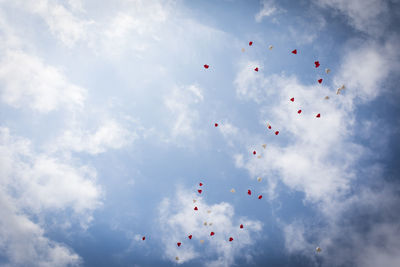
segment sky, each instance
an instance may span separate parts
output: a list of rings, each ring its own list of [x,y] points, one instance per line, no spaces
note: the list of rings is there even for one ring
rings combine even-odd
[[[396,0],[212,0],[197,1],[181,0],[0,0],[0,266],[312,266],[384,266],[391,267],[400,266],[400,141],[400,90],[400,2]]]

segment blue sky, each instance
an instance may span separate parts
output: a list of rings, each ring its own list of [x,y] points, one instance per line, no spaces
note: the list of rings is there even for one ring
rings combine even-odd
[[[119,0],[115,1],[73,0],[0,1],[0,266],[364,266],[400,266],[399,167],[399,55],[399,1],[374,0],[250,1]],[[345,88],[338,96],[335,91],[343,84]],[[204,192],[197,194],[200,181]],[[319,61],[322,66],[315,68],[314,61]]]

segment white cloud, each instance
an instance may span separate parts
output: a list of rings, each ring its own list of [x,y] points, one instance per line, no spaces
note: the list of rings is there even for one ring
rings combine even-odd
[[[75,45],[76,42],[86,40],[88,37],[88,26],[93,23],[93,21],[89,21],[79,18],[74,12],[83,12],[82,2],[77,0],[69,1],[67,7],[61,4],[53,1],[41,0],[34,1],[32,0],[27,1],[10,1],[10,2],[26,12],[35,14],[41,17],[45,22],[49,28],[50,32],[67,47],[71,47]],[[67,10],[69,5],[71,10]]]
[[[171,133],[173,137],[184,136],[189,138],[193,138],[202,132],[194,129],[197,124],[199,119],[199,113],[196,107],[196,105],[203,101],[203,97],[202,90],[196,85],[191,85],[186,87],[179,87],[177,86],[173,88],[172,92],[165,97],[164,104],[170,112],[172,116],[171,120]]]
[[[76,167],[70,164],[63,162],[59,159],[50,157],[45,154],[37,154],[33,152],[30,143],[27,139],[12,136],[7,128],[0,128],[0,197],[2,198],[0,222],[3,226],[0,230],[0,242],[4,254],[11,265],[57,266],[76,265],[80,262],[80,257],[63,245],[52,241],[45,237],[45,231],[43,225],[31,221],[30,216],[40,218],[48,212],[60,213],[65,212],[73,212],[68,220],[76,219],[85,228],[92,219],[92,213],[100,204],[101,190],[95,183],[95,172],[86,166]]]
[[[349,24],[358,30],[374,35],[380,35],[388,24],[387,15],[389,12],[389,8],[386,0],[313,0],[318,4],[323,7],[329,7],[339,11],[343,13],[348,19]]]
[[[394,72],[399,69],[399,65],[398,61],[399,57],[399,53],[397,47],[399,40],[397,37],[389,37],[387,41],[383,43],[375,43],[359,44],[359,48],[346,54],[339,72],[335,77],[334,81],[338,88],[341,84],[345,84],[348,89],[345,96],[353,98],[357,97],[364,101],[368,101],[375,98],[385,89],[383,86],[389,73]]]
[[[260,22],[262,21],[264,17],[269,17],[277,13],[278,13],[282,12],[281,8],[277,7],[274,0],[263,0],[262,3],[262,7],[259,12],[255,15],[255,18],[256,22]]]
[[[159,207],[160,215],[159,223],[162,233],[162,240],[165,247],[165,257],[174,262],[177,255],[180,259],[179,263],[183,263],[191,260],[200,257],[199,250],[205,250],[210,260],[204,264],[208,266],[231,266],[234,262],[237,255],[241,254],[254,243],[256,237],[256,233],[261,231],[262,225],[259,221],[255,221],[242,217],[236,218],[232,205],[228,203],[223,202],[216,204],[207,204],[203,198],[187,192],[187,190],[181,189],[177,191],[176,199],[164,199]],[[204,226],[203,222],[212,223],[212,226]],[[228,241],[229,237],[234,237],[233,243]],[[182,242],[181,247],[177,247],[176,242]],[[190,234],[194,237],[190,240],[186,237]],[[194,198],[198,199],[196,203],[191,202]],[[198,207],[199,211],[194,211],[194,206]],[[204,244],[200,244],[199,240],[205,240]],[[243,229],[238,228],[240,224],[244,225]],[[210,236],[211,231],[215,232],[214,236]],[[206,212],[211,209],[211,213]]]
[[[0,223],[3,227],[0,227],[0,255],[6,257],[7,261],[3,262],[4,266],[78,266],[81,262],[81,258],[64,245],[50,240],[46,237],[43,228],[33,222],[26,216],[20,213],[14,204],[14,200],[6,196],[5,192],[2,187],[0,190]]]
[[[118,149],[130,145],[138,136],[136,133],[131,131],[123,125],[114,120],[103,121],[96,131],[92,133],[86,130],[81,129],[78,125],[76,125],[70,129],[66,129],[61,136],[60,136],[53,142],[49,146],[52,152],[59,150],[81,152],[85,152],[94,155],[105,152],[109,149]]]
[[[316,230],[310,230],[309,224],[316,224],[310,221],[283,223],[282,228],[285,234],[286,246],[290,252],[310,254],[318,244],[325,248],[332,249],[337,237],[342,235],[343,227],[340,221],[345,219],[345,211],[348,206],[357,207],[351,197],[353,181],[358,180],[356,164],[364,154],[372,152],[353,141],[355,114],[358,106],[374,99],[384,92],[386,79],[399,69],[397,61],[399,54],[395,48],[396,38],[390,38],[382,44],[370,42],[356,47],[344,54],[339,70],[333,78],[335,87],[304,85],[294,76],[272,75],[265,77],[260,72],[256,77],[248,71],[254,63],[242,64],[243,68],[239,70],[235,82],[238,98],[251,100],[264,105],[260,112],[262,123],[269,123],[281,133],[277,137],[271,132],[271,140],[267,145],[266,152],[262,159],[237,154],[235,158],[236,166],[247,169],[252,177],[263,176],[274,186],[279,181],[292,190],[303,192],[305,196],[305,205],[314,205],[320,213],[319,221],[323,222],[326,226],[318,226]],[[391,249],[381,249],[369,242],[363,247],[364,238],[348,233],[351,244],[355,251],[347,252],[343,249],[334,258],[343,259],[352,257],[351,253],[362,255],[356,259],[357,266],[365,266],[367,257],[376,266],[397,263],[398,258],[393,256]],[[373,236],[381,236],[385,245],[398,247],[398,242],[389,238],[389,233],[399,231],[392,224],[385,226],[377,225],[378,230],[369,232],[372,240],[378,240]],[[346,84],[346,89],[342,95],[336,95],[336,88],[342,84]],[[338,264],[327,261],[334,266],[340,266],[345,260],[337,260]],[[266,188],[273,200],[276,196],[276,192],[270,192],[270,188]],[[376,255],[370,257],[366,255],[375,249]],[[314,118],[317,113],[321,113],[321,119]],[[297,109],[302,109],[302,115],[297,114]],[[295,102],[288,101],[291,97],[295,97]],[[360,194],[356,193],[354,199],[360,198]],[[330,96],[329,100],[323,99],[326,95]],[[369,203],[376,207],[376,203]],[[287,141],[282,143],[282,138]]]
[[[14,107],[20,108],[26,106],[40,112],[47,112],[58,109],[60,105],[70,108],[82,107],[86,94],[86,90],[69,82],[60,69],[46,64],[39,58],[25,53],[21,51],[9,50],[0,62],[0,81],[3,85],[1,91],[1,97],[2,101]]]

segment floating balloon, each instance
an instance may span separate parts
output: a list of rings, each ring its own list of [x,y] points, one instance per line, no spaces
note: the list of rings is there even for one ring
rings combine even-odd
[[[191,239],[192,239],[192,235],[189,235],[188,238]]]
[[[193,210],[197,211],[198,210],[197,206],[193,208],[195,209]]]
[[[240,227],[240,229],[243,229],[243,224],[241,224]]]
[[[270,45],[269,48],[269,50],[272,50],[273,49],[273,45]]]
[[[315,68],[318,68],[320,65],[319,61],[315,61],[314,64],[315,62]]]
[[[262,180],[261,176],[260,178],[259,176],[257,179],[258,182],[261,182]]]
[[[200,186],[204,185],[200,182],[199,185]]]
[[[251,40],[249,43],[249,46],[252,46],[253,42]]]
[[[289,100],[293,102],[294,102],[294,97]]]
[[[302,109],[298,110],[298,114],[301,114],[302,110],[300,110]]]
[[[232,188],[230,191],[233,193],[235,193],[235,189]]]
[[[326,74],[329,74],[331,70],[328,68],[325,69]]]
[[[233,240],[233,238],[231,236],[229,239],[229,242],[232,242]]]
[[[249,188],[248,193],[248,195],[251,195],[251,190]]]
[[[297,54],[297,50],[296,49],[291,52],[293,54]]]
[[[262,195],[260,195],[259,194],[258,199],[262,199]]]
[[[209,67],[210,66],[206,64],[205,63],[204,68],[208,69]]]
[[[320,116],[322,115],[318,114],[317,113],[316,118],[320,118]]]
[[[345,87],[343,84],[339,89],[338,87],[336,94],[340,94],[341,91],[345,89]]]
[[[201,194],[202,192],[201,188],[200,190],[199,188],[198,193]]]
[[[319,82],[321,84],[323,80],[322,78],[318,80],[318,84]]]
[[[215,234],[216,233],[212,232],[211,231],[210,236],[214,236]]]
[[[142,238],[143,242],[146,238],[144,235]]]
[[[218,123],[215,123],[215,127],[218,127]]]
[[[276,130],[275,135],[278,135],[279,133],[279,131],[277,131]]]
[[[177,246],[180,247],[181,246],[181,242],[177,242]]]
[[[256,155],[256,151],[253,151],[253,155]]]
[[[259,70],[257,66],[254,70],[254,71],[259,72],[257,71]]]
[[[316,249],[316,253],[317,251],[318,253],[322,251],[323,250],[319,247],[317,247]]]

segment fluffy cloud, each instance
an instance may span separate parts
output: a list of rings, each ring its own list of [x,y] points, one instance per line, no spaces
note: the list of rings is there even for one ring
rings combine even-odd
[[[0,191],[0,243],[0,256],[5,257],[6,261],[1,263],[5,266],[78,266],[81,262],[81,258],[64,245],[50,240],[45,236],[45,232],[42,227],[30,220],[27,216],[20,213],[14,203],[14,200],[7,196],[3,188]]]
[[[18,50],[8,50],[0,63],[0,83],[2,83],[1,92],[1,97],[2,101],[14,107],[20,108],[26,106],[40,112],[47,112],[58,109],[61,105],[70,108],[82,107],[86,94],[86,90],[69,82],[60,69],[46,64],[39,58]]]
[[[326,256],[327,266],[339,266],[346,262],[353,262],[356,266],[375,265],[395,266],[399,259],[394,255],[391,246],[398,249],[398,242],[391,238],[390,233],[399,232],[394,223],[400,220],[389,213],[383,216],[384,223],[371,221],[368,222],[374,230],[361,233],[347,233],[346,239],[340,238],[347,226],[340,224],[347,216],[356,220],[357,216],[348,213],[361,208],[366,198],[361,193],[350,198],[354,181],[359,180],[356,165],[362,157],[371,151],[353,141],[355,118],[355,112],[360,105],[372,100],[384,92],[386,79],[400,68],[394,58],[398,58],[399,54],[395,48],[396,38],[391,38],[382,44],[369,42],[352,49],[344,54],[341,66],[333,78],[334,87],[307,85],[302,84],[295,76],[273,75],[263,77],[261,73],[256,77],[250,73],[253,62],[242,64],[243,68],[238,73],[235,82],[238,97],[263,104],[260,114],[262,123],[268,122],[281,133],[269,143],[265,154],[262,159],[237,154],[235,158],[237,166],[247,169],[251,176],[264,176],[274,188],[279,181],[290,189],[305,193],[305,205],[311,205],[316,208],[322,222],[316,229],[311,229],[309,221],[298,221],[282,223],[286,247],[290,252],[307,254],[318,245],[336,252],[331,256]],[[372,218],[380,205],[374,202],[369,202],[369,209],[364,209]],[[336,95],[336,88],[342,84],[346,84],[346,90],[340,95]],[[338,248],[344,241],[353,251]],[[265,188],[272,198],[276,198],[276,192],[271,192],[271,188]],[[380,248],[373,243],[379,240],[387,249]],[[378,203],[384,195],[379,193],[375,198]],[[318,113],[322,114],[319,120],[314,116]],[[273,104],[266,97],[276,99]],[[297,114],[297,109],[303,109],[301,115]],[[284,143],[279,142],[283,138],[290,141]],[[363,234],[375,241],[367,241]],[[295,102],[289,102],[290,97],[295,97]],[[325,95],[330,96],[329,100],[324,99]],[[374,255],[369,258],[368,253]]]
[[[199,133],[199,131],[195,131],[194,127],[199,118],[199,113],[196,108],[197,104],[203,101],[203,97],[202,90],[196,85],[192,85],[185,87],[175,87],[170,94],[165,97],[164,103],[165,107],[169,110],[172,116],[171,120],[172,122],[171,133],[173,137],[179,136],[183,136],[191,138],[196,137]]]
[[[384,0],[315,0],[316,3],[323,7],[329,7],[334,9],[344,14],[348,19],[350,24],[356,29],[374,35],[381,35],[384,29],[388,24],[387,16],[389,12],[388,1]]]
[[[70,129],[66,129],[61,136],[60,136],[48,146],[51,151],[64,151],[85,152],[94,155],[105,152],[109,149],[118,149],[130,145],[138,136],[136,133],[131,131],[123,125],[114,120],[106,120],[100,124],[97,130],[93,132],[94,133],[82,129],[76,125]]]
[[[74,46],[76,42],[86,40],[88,36],[88,26],[94,22],[92,21],[84,20],[79,17],[78,13],[83,11],[82,2],[78,0],[69,1],[67,5],[52,1],[44,0],[34,1],[28,0],[30,1],[11,1],[6,3],[18,6],[22,10],[29,13],[33,13],[43,19],[52,34],[66,46],[70,47]]]
[[[282,12],[281,8],[277,7],[274,1],[272,0],[263,0],[262,3],[262,7],[259,12],[255,15],[255,19],[257,22],[261,22],[262,21],[264,17],[269,17],[277,13]]]
[[[216,204],[207,204],[205,200],[201,197],[197,197],[193,194],[188,193],[187,190],[179,189],[174,200],[165,198],[160,205],[159,210],[160,216],[159,223],[162,233],[162,240],[165,247],[165,255],[168,260],[175,261],[176,256],[180,257],[179,263],[183,263],[199,257],[204,253],[210,256],[210,261],[204,263],[208,266],[231,266],[238,254],[242,254],[254,241],[257,232],[261,231],[262,225],[259,221],[255,221],[242,217],[236,218],[232,204],[223,202]],[[233,243],[228,241],[229,237],[234,237]],[[182,242],[182,246],[178,248],[176,242]],[[214,236],[210,237],[210,231],[216,232]],[[203,222],[212,223],[212,225],[205,226]],[[191,241],[187,237],[190,233],[193,237]],[[194,211],[194,206],[198,207],[199,211]],[[243,229],[238,228],[240,224],[244,225]],[[204,244],[199,243],[200,240],[205,240]],[[197,202],[193,203],[194,198]],[[211,213],[206,212],[210,209]]]
[[[77,167],[62,160],[50,157],[45,154],[38,154],[33,152],[29,140],[12,136],[7,128],[0,128],[0,183],[1,211],[0,222],[2,226],[0,230],[0,245],[2,249],[2,255],[6,257],[11,265],[59,266],[74,265],[80,263],[80,257],[63,245],[52,241],[45,237],[45,231],[41,223],[36,223],[29,217],[40,218],[49,212],[59,213],[66,212],[72,212],[73,217],[85,228],[92,219],[92,211],[100,205],[101,190],[95,183],[95,172],[86,166]]]

